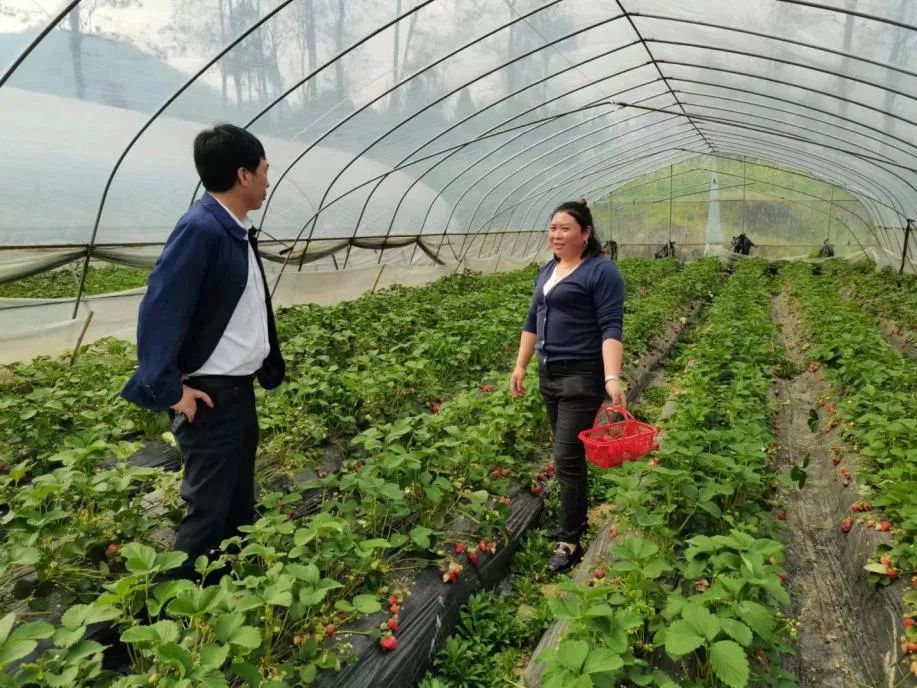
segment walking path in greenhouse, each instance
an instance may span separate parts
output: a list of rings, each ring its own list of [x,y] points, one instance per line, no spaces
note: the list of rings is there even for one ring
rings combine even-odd
[[[900,688],[917,685],[917,2],[909,0],[5,0],[0,3],[0,613],[0,688],[638,688]]]

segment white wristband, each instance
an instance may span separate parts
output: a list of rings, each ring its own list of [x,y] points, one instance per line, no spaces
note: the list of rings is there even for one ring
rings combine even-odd
[[[617,375],[606,375],[604,379],[606,381],[604,382],[613,381],[620,381],[620,377]]]

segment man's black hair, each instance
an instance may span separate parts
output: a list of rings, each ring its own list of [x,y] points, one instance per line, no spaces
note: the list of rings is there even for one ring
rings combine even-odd
[[[248,131],[237,126],[229,124],[222,124],[200,132],[195,138],[193,149],[195,166],[205,189],[211,192],[226,192],[236,184],[238,168],[244,168],[254,173],[265,156],[264,147],[258,139]]]

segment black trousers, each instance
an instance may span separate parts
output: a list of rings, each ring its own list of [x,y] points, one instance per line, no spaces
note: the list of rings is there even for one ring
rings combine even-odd
[[[554,435],[553,452],[557,478],[560,488],[560,530],[557,540],[563,542],[578,543],[587,526],[587,508],[588,504],[587,471],[584,446],[577,436],[579,432],[592,427],[595,416],[605,399],[604,368],[602,359],[550,361],[539,365],[540,388]]]
[[[173,433],[185,460],[181,496],[187,505],[187,512],[178,529],[174,544],[175,549],[188,553],[188,559],[178,574],[184,577],[193,577],[194,560],[199,556],[217,548],[222,540],[238,534],[238,526],[253,524],[255,515],[255,488],[254,475],[255,455],[259,436],[252,377],[202,376],[185,379],[185,384],[207,393],[215,405],[212,409],[199,399],[195,421],[182,423]]]

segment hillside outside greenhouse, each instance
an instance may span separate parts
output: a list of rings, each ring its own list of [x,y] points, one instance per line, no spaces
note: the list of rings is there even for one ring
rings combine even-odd
[[[746,688],[897,688],[917,685],[917,0],[0,0],[0,688]]]

